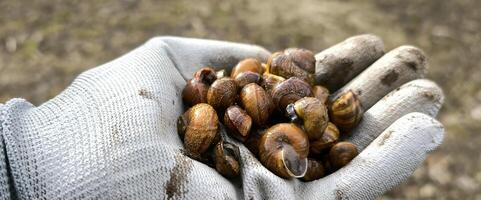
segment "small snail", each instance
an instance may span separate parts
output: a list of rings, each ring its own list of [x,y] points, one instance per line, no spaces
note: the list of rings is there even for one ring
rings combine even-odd
[[[352,129],[359,123],[361,119],[363,114],[363,110],[360,102],[355,93],[350,90],[343,94],[334,100],[331,104],[329,108],[329,115],[332,123],[334,123],[343,133],[347,133]]]
[[[284,52],[287,56],[291,58],[294,63],[296,63],[297,66],[310,73],[315,73],[315,61],[316,63],[315,57],[313,52],[309,50],[300,48],[289,48],[284,50]]]
[[[222,78],[217,80],[213,82],[208,91],[207,96],[207,103],[209,104],[217,110],[219,111],[223,111],[228,107],[232,105],[236,102],[237,98],[237,87],[235,82],[232,78],[228,77],[224,78]]]
[[[320,100],[323,104],[327,104],[327,102],[329,95],[329,91],[328,89],[324,87],[319,85],[316,85],[312,87],[313,96]]]
[[[304,97],[293,103],[288,105],[286,109],[287,114],[292,121],[294,122],[299,120],[302,121],[303,126],[302,126],[308,136],[309,140],[316,140],[322,137],[323,133],[327,126],[329,121],[327,108],[321,101],[316,98],[312,97]]]
[[[248,58],[241,61],[234,67],[233,68],[231,72],[231,77],[234,78],[239,74],[243,72],[249,71],[261,74],[263,73],[263,69],[260,62],[256,59],[252,58]]]
[[[329,122],[328,123],[327,127],[322,135],[322,137],[316,140],[312,141],[310,141],[310,153],[317,155],[321,154],[323,152],[327,151],[335,144],[339,141],[340,135],[339,131],[336,126],[333,123]]]
[[[207,67],[204,67],[195,72],[193,78],[188,81],[182,92],[182,97],[183,101],[187,106],[191,106],[195,105],[199,103],[207,103],[207,94],[209,87],[209,85],[213,83],[216,79],[215,71],[211,68]]]
[[[246,85],[250,83],[255,83],[260,84],[262,78],[259,73],[248,71],[240,73],[234,78],[234,79],[239,89],[241,89]]]
[[[332,166],[333,168],[337,169],[341,168],[349,163],[352,159],[358,155],[358,151],[356,146],[353,144],[349,142],[339,142],[332,147],[329,153],[329,162]]]
[[[224,124],[227,128],[228,129],[230,134],[234,137],[242,142],[245,142],[249,135],[252,125],[252,118],[247,114],[248,113],[238,106],[230,106],[226,111],[224,115]]]
[[[202,103],[206,103],[207,101],[207,95],[209,87],[210,86],[206,84],[197,79],[192,79],[187,82],[187,83],[182,92],[182,99],[184,103],[188,106],[197,105],[195,104]]]
[[[288,78],[293,77],[297,77],[303,80],[312,85],[315,83],[314,73],[315,65],[315,61],[314,54],[308,50],[292,48],[293,49],[288,49],[283,52],[277,52],[271,55],[267,63],[267,67],[268,72],[277,75]]]
[[[298,178],[303,177],[307,170],[307,159],[309,148],[309,142],[306,134],[302,130],[292,123],[282,123],[273,126],[267,130],[262,136],[259,142],[259,157],[264,166],[279,176],[285,178],[289,178],[293,177]]]
[[[240,172],[240,168],[239,159],[240,157],[239,148],[235,145],[231,143],[221,140],[216,145],[214,151],[214,158],[215,166],[216,170],[224,176],[228,178],[233,178],[238,176]]]
[[[268,121],[269,117],[274,110],[274,105],[273,105],[271,97],[267,94],[263,88],[258,85],[254,83],[250,83],[243,88],[240,93],[240,98],[243,106],[246,111],[252,118],[255,124],[262,126],[266,125]]]
[[[283,77],[268,73],[264,73],[262,77],[261,87],[262,86],[270,95],[272,93],[272,89],[276,87],[275,86],[281,82],[285,81],[287,79],[283,78]]]
[[[308,160],[307,170],[304,176],[304,177],[300,178],[304,181],[311,181],[316,180],[321,178],[325,175],[325,171],[323,166],[321,162],[310,158]]]
[[[177,128],[179,134],[182,139],[183,137],[184,145],[185,149],[188,155],[196,159],[200,160],[205,152],[219,139],[219,129],[218,125],[219,121],[215,110],[209,104],[201,103],[196,105],[191,108],[178,118],[177,123],[178,127]]]
[[[309,97],[313,95],[312,93],[311,86],[302,80],[295,77],[292,77],[276,85],[272,91],[272,95],[273,101],[275,105],[279,110],[284,111],[288,105],[295,102],[300,99],[304,97]]]
[[[215,70],[209,67],[204,67],[195,72],[193,78],[194,79],[200,80],[202,82],[209,85],[213,83],[217,78]]]

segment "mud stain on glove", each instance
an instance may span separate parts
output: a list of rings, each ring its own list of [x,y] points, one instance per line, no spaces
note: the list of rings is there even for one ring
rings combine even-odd
[[[175,159],[176,163],[170,173],[170,177],[166,185],[166,191],[167,199],[178,199],[183,198],[184,194],[188,192],[188,187],[187,189],[186,185],[188,182],[187,176],[189,175],[192,169],[193,165],[192,160],[191,160],[181,153],[180,152],[175,155]]]

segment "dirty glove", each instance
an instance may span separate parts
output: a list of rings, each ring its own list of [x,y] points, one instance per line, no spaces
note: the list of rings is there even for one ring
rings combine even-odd
[[[0,199],[221,199],[330,199],[341,198],[364,199],[377,197],[406,179],[425,158],[427,153],[433,150],[443,141],[443,126],[434,119],[443,101],[442,92],[435,83],[423,79],[426,63],[423,53],[416,48],[408,46],[400,47],[384,55],[383,45],[379,38],[371,35],[364,35],[351,38],[316,55],[317,62],[316,79],[338,93],[349,90],[356,92],[366,112],[359,126],[345,139],[357,144],[361,152],[350,164],[328,176],[312,182],[301,182],[297,179],[287,180],[278,177],[262,166],[244,146],[240,146],[241,158],[241,177],[236,180],[228,180],[209,167],[182,154],[183,145],[176,132],[176,119],[183,111],[181,92],[186,82],[198,68],[205,66],[211,66],[217,69],[231,67],[244,58],[252,57],[265,61],[270,53],[257,46],[216,41],[170,37],[155,38],[124,56],[83,73],[61,94],[39,106],[35,106],[22,99],[13,99],[0,106]],[[335,77],[336,73],[344,75],[340,81],[332,83],[325,76]]]

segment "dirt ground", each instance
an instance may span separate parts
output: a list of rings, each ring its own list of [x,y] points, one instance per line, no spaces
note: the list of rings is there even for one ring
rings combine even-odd
[[[384,195],[381,199],[481,199],[481,100],[481,2],[474,0],[438,1],[398,0],[394,1],[380,0],[353,1],[281,0],[266,0],[262,1],[248,0],[231,1],[215,0],[194,3],[184,0],[145,1],[123,0],[119,1],[107,0],[1,0],[0,5],[0,102],[4,102],[13,97],[22,97],[38,105],[59,93],[81,72],[118,57],[156,35],[172,35],[216,39],[258,44],[272,51],[294,46],[320,51],[352,35],[364,33],[375,33],[383,38],[388,50],[403,44],[411,44],[421,47],[430,58],[429,78],[435,80],[444,89],[446,101],[439,118],[447,128],[444,142],[440,148],[431,154],[427,160],[408,181]]]

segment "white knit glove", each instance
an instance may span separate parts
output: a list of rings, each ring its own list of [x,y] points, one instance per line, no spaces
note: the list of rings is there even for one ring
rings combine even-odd
[[[241,58],[253,57],[265,61],[270,52],[257,46],[216,41],[170,37],[155,38],[124,56],[83,73],[62,93],[48,102],[36,107],[22,99],[13,99],[0,107],[0,199],[182,199],[334,199],[338,198],[365,199],[375,198],[407,178],[425,158],[427,153],[433,150],[443,141],[443,126],[434,119],[443,101],[442,92],[436,84],[427,80],[415,80],[423,77],[426,63],[423,53],[414,47],[400,47],[382,56],[383,44],[376,36],[362,35],[347,40],[316,55],[318,81],[324,82],[334,88],[344,85],[339,91],[351,89],[357,93],[366,112],[360,124],[347,139],[355,143],[362,151],[351,163],[334,173],[317,181],[307,182],[279,178],[261,165],[246,148],[241,145],[241,179],[228,180],[209,167],[182,154],[182,143],[176,132],[176,118],[184,111],[180,94],[186,82],[198,68],[208,65],[218,69],[234,66]],[[337,73],[342,69],[343,79],[333,84],[323,77]]]

